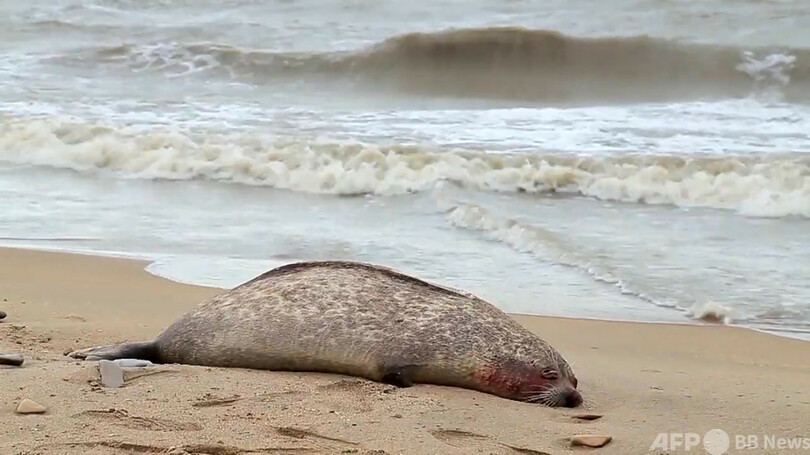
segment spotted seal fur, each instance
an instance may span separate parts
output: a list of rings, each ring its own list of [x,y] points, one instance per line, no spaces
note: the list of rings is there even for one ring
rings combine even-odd
[[[179,318],[153,341],[101,346],[71,352],[68,356],[86,360],[137,358],[154,362],[274,370],[325,372],[356,376],[404,387],[417,383],[428,383],[472,389],[511,399],[555,406],[576,407],[583,401],[577,389],[577,379],[566,360],[554,348],[491,304],[469,293],[433,284],[382,266],[356,262],[321,261],[293,263],[276,268],[215,297]]]

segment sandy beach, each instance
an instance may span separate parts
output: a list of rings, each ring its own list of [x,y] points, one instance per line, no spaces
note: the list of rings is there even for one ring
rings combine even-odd
[[[606,434],[614,439],[597,453],[668,453],[649,449],[660,432],[693,432],[702,435],[710,429],[723,429],[733,438],[730,453],[795,453],[778,449],[735,450],[734,435],[810,438],[810,343],[731,327],[646,324],[515,316],[520,322],[556,347],[574,366],[586,403],[578,409],[555,409],[511,401],[473,391],[427,385],[402,389],[355,378],[324,374],[257,371],[170,365],[162,365],[132,372],[124,388],[111,389],[100,387],[95,362],[77,362],[62,355],[71,349],[118,341],[151,339],[179,315],[221,290],[178,284],[146,273],[144,262],[102,257],[0,248],[0,309],[9,315],[0,325],[0,352],[20,352],[27,358],[23,367],[0,367],[0,454],[265,453],[365,453],[414,454],[453,453],[554,454],[584,451],[570,447],[569,437],[579,434]],[[14,409],[26,397],[48,408],[44,415],[17,415]],[[581,421],[572,417],[586,411],[604,416],[596,421]]]

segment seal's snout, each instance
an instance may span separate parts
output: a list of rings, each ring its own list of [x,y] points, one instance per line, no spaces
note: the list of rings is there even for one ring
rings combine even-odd
[[[583,402],[583,398],[580,392],[575,389],[571,388],[566,394],[565,399],[564,406],[571,408],[579,406]]]

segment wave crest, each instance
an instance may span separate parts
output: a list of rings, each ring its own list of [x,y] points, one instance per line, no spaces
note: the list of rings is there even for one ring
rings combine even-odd
[[[794,215],[810,217],[810,156],[803,154],[732,156],[601,156],[494,154],[461,150],[433,150],[419,147],[291,138],[265,138],[241,134],[221,134],[163,130],[139,130],[48,119],[6,121],[0,129],[0,160],[19,163],[71,169],[81,172],[110,172],[132,178],[184,180],[203,179],[265,186],[296,191],[348,195],[365,194],[394,195],[427,190],[444,181],[482,191],[579,194],[605,200],[654,204],[672,204],[684,207],[707,207],[735,210],[745,215],[776,217]]]
[[[282,77],[314,77],[363,81],[363,86],[430,95],[556,102],[601,101],[654,101],[682,99],[744,97],[763,88],[776,87],[787,99],[810,100],[810,49],[748,49],[684,43],[644,36],[601,38],[572,37],[553,31],[506,27],[496,27],[400,35],[355,52],[325,53],[290,53],[245,49],[218,43],[159,43],[151,45],[125,45],[97,50],[78,56],[80,63],[122,63],[133,71],[159,71],[171,76],[183,76],[202,71],[219,71],[223,76],[263,83]]]

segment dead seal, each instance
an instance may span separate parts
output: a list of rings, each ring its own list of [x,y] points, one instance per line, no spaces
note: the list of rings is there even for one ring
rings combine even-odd
[[[548,405],[574,407],[582,402],[575,375],[566,361],[554,348],[491,304],[473,295],[427,282],[385,267],[355,262],[326,261],[295,263],[276,268],[213,298],[178,319],[153,341],[92,347],[68,353],[70,357],[90,360],[136,358],[154,362],[274,370],[322,372],[350,375],[404,387],[417,383],[428,383],[472,389],[511,399]]]

